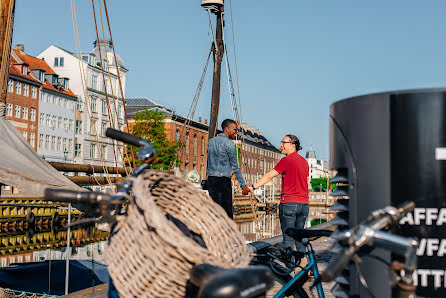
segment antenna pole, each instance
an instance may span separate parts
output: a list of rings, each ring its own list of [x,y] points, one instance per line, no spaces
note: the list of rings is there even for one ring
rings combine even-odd
[[[213,52],[214,69],[213,74],[213,78],[212,95],[210,117],[209,128],[209,132],[208,139],[209,139],[215,136],[217,131],[217,124],[219,111],[220,99],[221,70],[221,67],[224,50],[223,39],[222,40],[223,30],[223,14],[224,6],[222,6],[221,9],[215,10],[213,14],[216,14],[216,28],[215,41],[212,48]]]
[[[9,76],[9,70],[11,47],[13,26],[15,6],[15,0],[2,0],[0,6],[0,72],[0,118],[5,118],[6,106],[7,83]]]

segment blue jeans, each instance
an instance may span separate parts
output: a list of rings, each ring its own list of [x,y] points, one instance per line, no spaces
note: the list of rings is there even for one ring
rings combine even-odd
[[[293,238],[285,234],[284,232],[288,227],[304,228],[306,220],[308,216],[309,210],[308,204],[300,203],[280,203],[279,208],[279,216],[283,238],[283,248],[293,248]],[[298,241],[294,241],[296,245],[296,251],[306,252],[304,246]]]

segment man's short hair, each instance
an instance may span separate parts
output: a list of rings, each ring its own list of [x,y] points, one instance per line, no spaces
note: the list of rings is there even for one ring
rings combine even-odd
[[[231,124],[237,124],[237,122],[231,119],[225,119],[221,124],[221,126],[222,130],[223,130]]]

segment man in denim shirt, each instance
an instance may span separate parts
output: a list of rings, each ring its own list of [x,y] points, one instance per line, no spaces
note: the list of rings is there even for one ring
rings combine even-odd
[[[233,209],[232,186],[231,181],[232,173],[233,171],[243,191],[241,192],[245,195],[250,193],[249,189],[246,185],[237,161],[237,157],[234,143],[230,140],[234,139],[238,132],[237,123],[233,120],[227,119],[223,121],[221,125],[223,132],[219,134],[208,142],[207,153],[207,188],[212,199],[218,204],[223,207],[230,218],[233,218]]]

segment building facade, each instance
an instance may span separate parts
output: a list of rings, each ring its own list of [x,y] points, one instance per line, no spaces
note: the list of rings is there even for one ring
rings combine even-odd
[[[108,127],[113,127],[117,129],[123,129],[125,121],[123,98],[125,91],[126,76],[127,70],[121,57],[117,55],[115,62],[111,42],[100,40],[98,44],[95,40],[93,50],[89,53],[80,54],[80,58],[75,54],[54,45],[50,46],[37,56],[44,59],[59,75],[70,79],[71,90],[77,95],[77,100],[74,123],[74,163],[85,164],[122,167],[123,146],[114,146],[111,140],[105,136],[105,132]]]
[[[22,60],[12,51],[11,55],[9,73],[9,78],[7,87],[6,104],[6,119],[10,121],[22,134],[24,138],[28,141],[33,148],[37,151],[38,120],[40,91],[42,84],[35,76],[30,69],[28,64]]]
[[[314,150],[310,149],[311,150],[307,152],[305,157],[309,165],[310,175],[310,179],[315,178],[326,178],[331,177],[330,174],[328,163],[327,161],[316,159],[316,154]]]
[[[29,68],[42,85],[39,93],[38,114],[33,116],[38,117],[37,153],[49,161],[68,162],[73,162],[74,152],[74,132],[75,110],[77,99],[75,95],[69,88],[69,79],[60,77],[54,71],[44,60],[25,54],[23,46],[19,46],[11,52],[21,60],[28,64]]]

